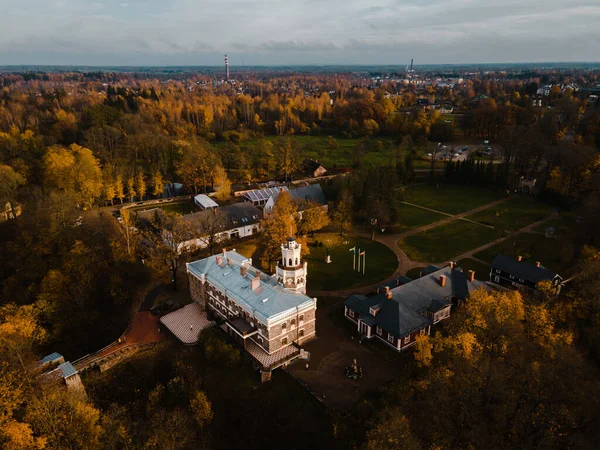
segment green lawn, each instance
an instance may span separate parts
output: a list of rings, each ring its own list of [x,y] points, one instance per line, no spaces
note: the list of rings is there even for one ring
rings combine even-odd
[[[412,268],[407,271],[405,275],[409,278],[414,279],[412,280],[419,278],[421,270],[425,268],[427,266],[421,266],[423,267],[418,267]]]
[[[398,266],[397,258],[393,251],[381,243],[357,236],[347,236],[341,237],[335,233],[321,233],[309,240],[310,255],[305,258],[308,263],[308,274],[307,281],[309,290],[325,290],[348,289],[369,285],[384,280],[392,275]],[[353,247],[366,251],[366,270],[364,275],[353,270],[353,254],[348,250]],[[332,261],[329,265],[325,262],[327,248]],[[315,246],[315,241],[324,242],[322,247]]]
[[[519,196],[511,199],[496,206],[468,216],[469,219],[503,230],[517,230],[542,219],[550,215],[552,211],[551,207],[544,203],[537,201],[531,197]]]
[[[447,261],[461,254],[485,244],[497,238],[498,234],[495,230],[473,223],[460,220],[456,220],[440,226],[412,235],[400,240],[398,244],[411,260],[433,263]]]
[[[482,263],[473,259],[467,258],[457,262],[457,266],[463,269],[466,274],[469,270],[473,270],[475,273],[475,278],[484,281],[489,279],[490,265]]]
[[[389,233],[401,233],[447,218],[447,216],[420,208],[400,203],[396,207],[397,220],[396,223],[389,227]]]
[[[571,243],[566,240],[556,240],[546,239],[542,234],[523,233],[489,248],[474,255],[478,259],[491,262],[497,254],[503,254],[515,258],[520,255],[526,262],[533,263],[539,261],[546,267],[552,270],[559,272],[568,268],[572,259],[573,249]]]
[[[444,185],[440,184],[439,187],[426,184],[406,188],[400,191],[400,198],[408,202],[450,214],[457,214],[465,212],[483,205],[505,197],[503,192],[486,189],[448,185]]]
[[[151,210],[157,208],[159,208],[168,213],[174,213],[182,215],[191,214],[201,210],[191,201],[181,201],[179,202],[171,202],[167,203],[155,204],[144,205],[139,207],[132,208],[129,210],[137,212]]]

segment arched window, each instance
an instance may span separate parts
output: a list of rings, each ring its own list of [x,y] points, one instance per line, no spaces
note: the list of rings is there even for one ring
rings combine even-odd
[[[292,266],[292,260],[290,257],[289,262],[289,264],[287,265]]]
[[[298,265],[298,258],[296,258],[295,261],[295,265]]]

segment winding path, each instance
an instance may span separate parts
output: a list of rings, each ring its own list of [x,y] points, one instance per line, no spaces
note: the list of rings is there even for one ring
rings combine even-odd
[[[394,274],[382,281],[361,288],[342,290],[314,290],[308,289],[308,294],[315,297],[324,296],[347,297],[353,294],[367,294],[375,291],[381,286],[405,274],[410,269],[439,263],[415,261],[409,259],[399,246],[398,241],[404,238],[445,224],[457,220],[464,220],[491,228],[495,228],[464,217],[492,207],[509,200],[509,197],[482,205],[469,211],[453,215],[418,205],[406,202],[402,203],[448,216],[447,218],[402,233],[382,235],[376,235],[374,240],[387,246],[397,255],[398,266]],[[486,264],[487,262],[474,258],[474,254],[486,249],[524,232],[529,232],[543,223],[559,215],[555,209],[551,215],[527,226],[477,248],[452,258],[452,260],[458,260],[466,258],[470,258]],[[371,233],[357,232],[359,236],[371,238]]]

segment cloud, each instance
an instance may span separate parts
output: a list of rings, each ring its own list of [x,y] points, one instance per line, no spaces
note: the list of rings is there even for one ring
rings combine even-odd
[[[83,60],[100,65],[130,60],[142,64],[222,64],[222,53],[228,53],[232,64],[243,58],[246,64],[322,64],[326,63],[403,64],[413,56],[421,63],[569,60],[598,60],[600,5],[597,0],[467,0],[315,0],[304,2],[293,0],[223,0],[199,4],[197,0],[58,0],[54,3],[43,0],[30,0],[4,8],[0,21],[0,61],[10,64],[67,62],[78,65]]]

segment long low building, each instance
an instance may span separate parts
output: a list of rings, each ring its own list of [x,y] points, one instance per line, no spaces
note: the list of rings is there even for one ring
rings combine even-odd
[[[223,327],[260,365],[264,373],[270,375],[270,371],[300,356],[300,345],[316,337],[315,327],[316,299],[306,296],[302,291],[306,278],[306,266],[300,261],[301,246],[290,237],[282,246],[282,264],[286,279],[279,280],[277,275],[269,276],[262,273],[252,265],[252,260],[234,251],[225,251],[221,254],[187,264],[191,297],[196,302],[201,305],[208,315],[223,321]],[[287,257],[291,258],[292,265],[288,265]],[[296,271],[301,275],[294,277]]]
[[[450,317],[452,304],[457,305],[468,297],[470,291],[487,287],[486,283],[476,280],[472,271],[466,274],[461,269],[450,266],[441,268],[392,289],[385,285],[381,293],[371,297],[360,295],[351,295],[344,303],[344,317],[355,324],[358,332],[367,339],[376,338],[395,350],[400,351],[414,345],[417,335],[430,335],[432,325]]]
[[[180,243],[180,247],[186,247],[205,248],[209,246],[211,242],[220,242],[228,240],[233,240],[254,235],[260,231],[260,221],[262,217],[262,212],[250,203],[243,202],[224,206],[217,209],[211,209],[184,216],[184,218],[190,225],[190,235],[189,239]]]

